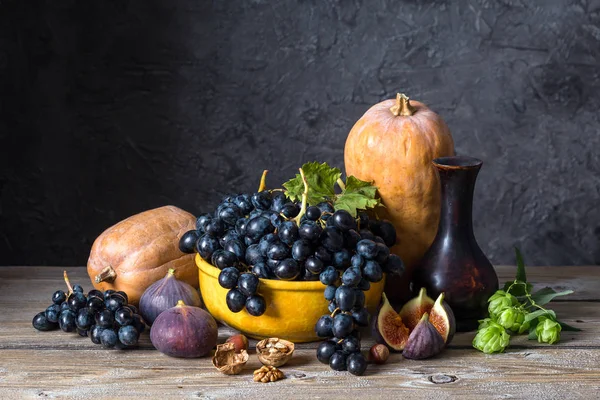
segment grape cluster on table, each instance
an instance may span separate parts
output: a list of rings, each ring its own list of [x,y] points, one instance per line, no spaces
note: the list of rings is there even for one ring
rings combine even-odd
[[[52,297],[52,304],[44,311],[37,314],[32,321],[33,327],[41,331],[48,331],[60,328],[63,332],[76,332],[81,336],[90,337],[92,342],[108,348],[123,348],[136,345],[140,335],[145,329],[145,324],[136,307],[128,303],[127,294],[121,291],[107,290],[104,293],[98,290],[90,290],[86,296],[83,289],[80,285],[73,285],[73,291],[68,294],[61,290],[56,291]]]
[[[317,355],[319,360],[330,365],[333,370],[347,370],[358,375],[363,374],[367,363],[360,351],[360,326],[368,326],[369,314],[365,307],[365,291],[369,290],[371,284],[382,280],[384,272],[402,274],[404,266],[400,258],[389,251],[396,240],[396,231],[390,222],[370,219],[366,212],[359,212],[356,219],[346,210],[336,210],[330,201],[307,207],[298,225],[295,219],[301,211],[301,204],[289,200],[282,191],[265,191],[225,197],[212,214],[203,214],[197,218],[196,230],[187,231],[180,240],[180,249],[187,253],[198,252],[203,259],[220,269],[219,284],[228,290],[226,302],[231,312],[239,312],[245,308],[250,315],[260,316],[266,311],[265,301],[259,293],[259,278],[267,279],[321,281],[325,286],[324,292],[332,315],[324,315],[317,323],[315,329],[318,336],[329,339],[319,345]]]

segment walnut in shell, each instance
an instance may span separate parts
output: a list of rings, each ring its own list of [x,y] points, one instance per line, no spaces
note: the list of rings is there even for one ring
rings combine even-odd
[[[294,351],[294,343],[278,338],[268,338],[257,343],[256,348],[258,357],[262,365],[278,367],[283,365],[290,360]]]
[[[248,360],[249,356],[246,350],[241,350],[240,354],[235,352],[235,345],[232,343],[224,343],[217,346],[214,357],[212,359],[212,363],[219,371],[225,374],[232,375],[239,374]]]

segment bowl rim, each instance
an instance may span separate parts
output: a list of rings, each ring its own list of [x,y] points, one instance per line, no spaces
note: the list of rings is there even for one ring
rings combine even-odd
[[[259,278],[262,288],[266,288],[275,290],[298,291],[323,291],[327,286],[323,284],[319,280],[315,281],[288,281],[268,279]],[[219,269],[206,261],[196,252],[195,261],[197,266],[200,271],[218,280],[218,278],[220,271]]]

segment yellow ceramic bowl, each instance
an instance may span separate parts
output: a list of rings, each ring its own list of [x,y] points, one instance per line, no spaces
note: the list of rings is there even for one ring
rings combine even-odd
[[[307,342],[319,340],[314,331],[314,325],[321,316],[328,313],[328,304],[323,295],[325,286],[319,281],[285,281],[260,279],[259,293],[264,297],[267,305],[266,313],[258,317],[252,316],[244,310],[238,313],[231,312],[226,305],[226,295],[228,290],[221,287],[218,282],[219,269],[206,262],[197,253],[195,261],[199,269],[199,279],[200,289],[205,306],[212,316],[223,323],[255,339],[262,339],[270,337],[277,337],[294,342]],[[381,282],[371,284],[370,290],[366,293],[366,306],[372,312],[378,306],[384,286],[385,278]]]

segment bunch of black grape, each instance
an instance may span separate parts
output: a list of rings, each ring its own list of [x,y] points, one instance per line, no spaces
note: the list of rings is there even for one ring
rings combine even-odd
[[[316,251],[315,243],[323,229],[307,217],[304,232],[293,219],[298,216],[301,208],[299,204],[288,199],[283,192],[266,190],[251,194],[241,194],[224,198],[213,214],[204,214],[197,218],[196,229],[185,233],[182,237],[179,244],[181,251],[188,253],[198,252],[203,259],[220,269],[219,282],[222,287],[228,289],[226,300],[228,308],[233,312],[239,312],[245,308],[250,315],[261,316],[266,310],[265,300],[259,293],[259,278],[290,280],[318,279],[318,275],[308,272],[308,258]]]
[[[358,221],[347,211],[341,210],[335,211],[331,202],[323,202],[303,209],[300,204],[289,200],[282,191],[264,191],[251,194],[241,194],[224,198],[213,214],[204,214],[197,218],[196,229],[185,233],[179,243],[180,249],[187,253],[198,252],[203,259],[220,269],[219,281],[221,286],[229,290],[226,299],[228,307],[233,313],[245,309],[252,315],[261,316],[266,310],[265,300],[258,294],[259,278],[289,280],[320,280],[328,286],[326,296],[331,302],[332,311],[338,307],[334,292],[340,273],[344,273],[348,281],[352,275],[357,282],[353,287],[349,282],[342,291],[353,288],[352,293],[359,292],[357,304],[364,302],[364,295],[360,290],[368,290],[370,281],[380,281],[383,272],[397,272],[403,268],[402,262],[395,256],[390,256],[389,248],[396,240],[395,230],[389,222],[370,221],[366,213],[361,213]],[[377,257],[354,257],[362,240],[360,248],[370,255],[375,250]],[[369,317],[365,312],[361,312],[362,318]]]
[[[367,213],[359,213],[358,224],[348,213],[337,211],[333,214],[333,225],[353,239],[345,241],[346,248],[334,254],[333,265],[326,268],[320,273],[320,280],[326,286],[325,297],[330,303],[328,308],[332,315],[324,315],[316,322],[315,331],[319,337],[329,338],[318,346],[317,353],[318,360],[329,365],[333,370],[340,371],[346,370],[355,375],[362,375],[367,367],[367,361],[361,352],[360,333],[358,328],[369,325],[369,314],[365,306],[365,291],[369,290],[371,283],[379,282],[383,277],[383,272],[399,275],[404,272],[404,264],[398,256],[390,253],[389,248],[396,242],[396,233],[392,224],[386,221],[370,221]],[[362,228],[356,233],[357,224]]]
[[[61,290],[56,291],[52,297],[52,304],[43,312],[38,313],[34,318],[32,323],[34,328],[41,331],[47,331],[59,328],[65,332],[76,332],[82,337],[88,336],[94,344],[100,344],[108,348],[116,347],[123,348],[136,345],[140,335],[145,329],[145,324],[136,307],[128,303],[127,294],[121,291],[108,290],[103,293],[98,290],[90,290],[86,297],[80,285],[74,285],[68,294]]]

